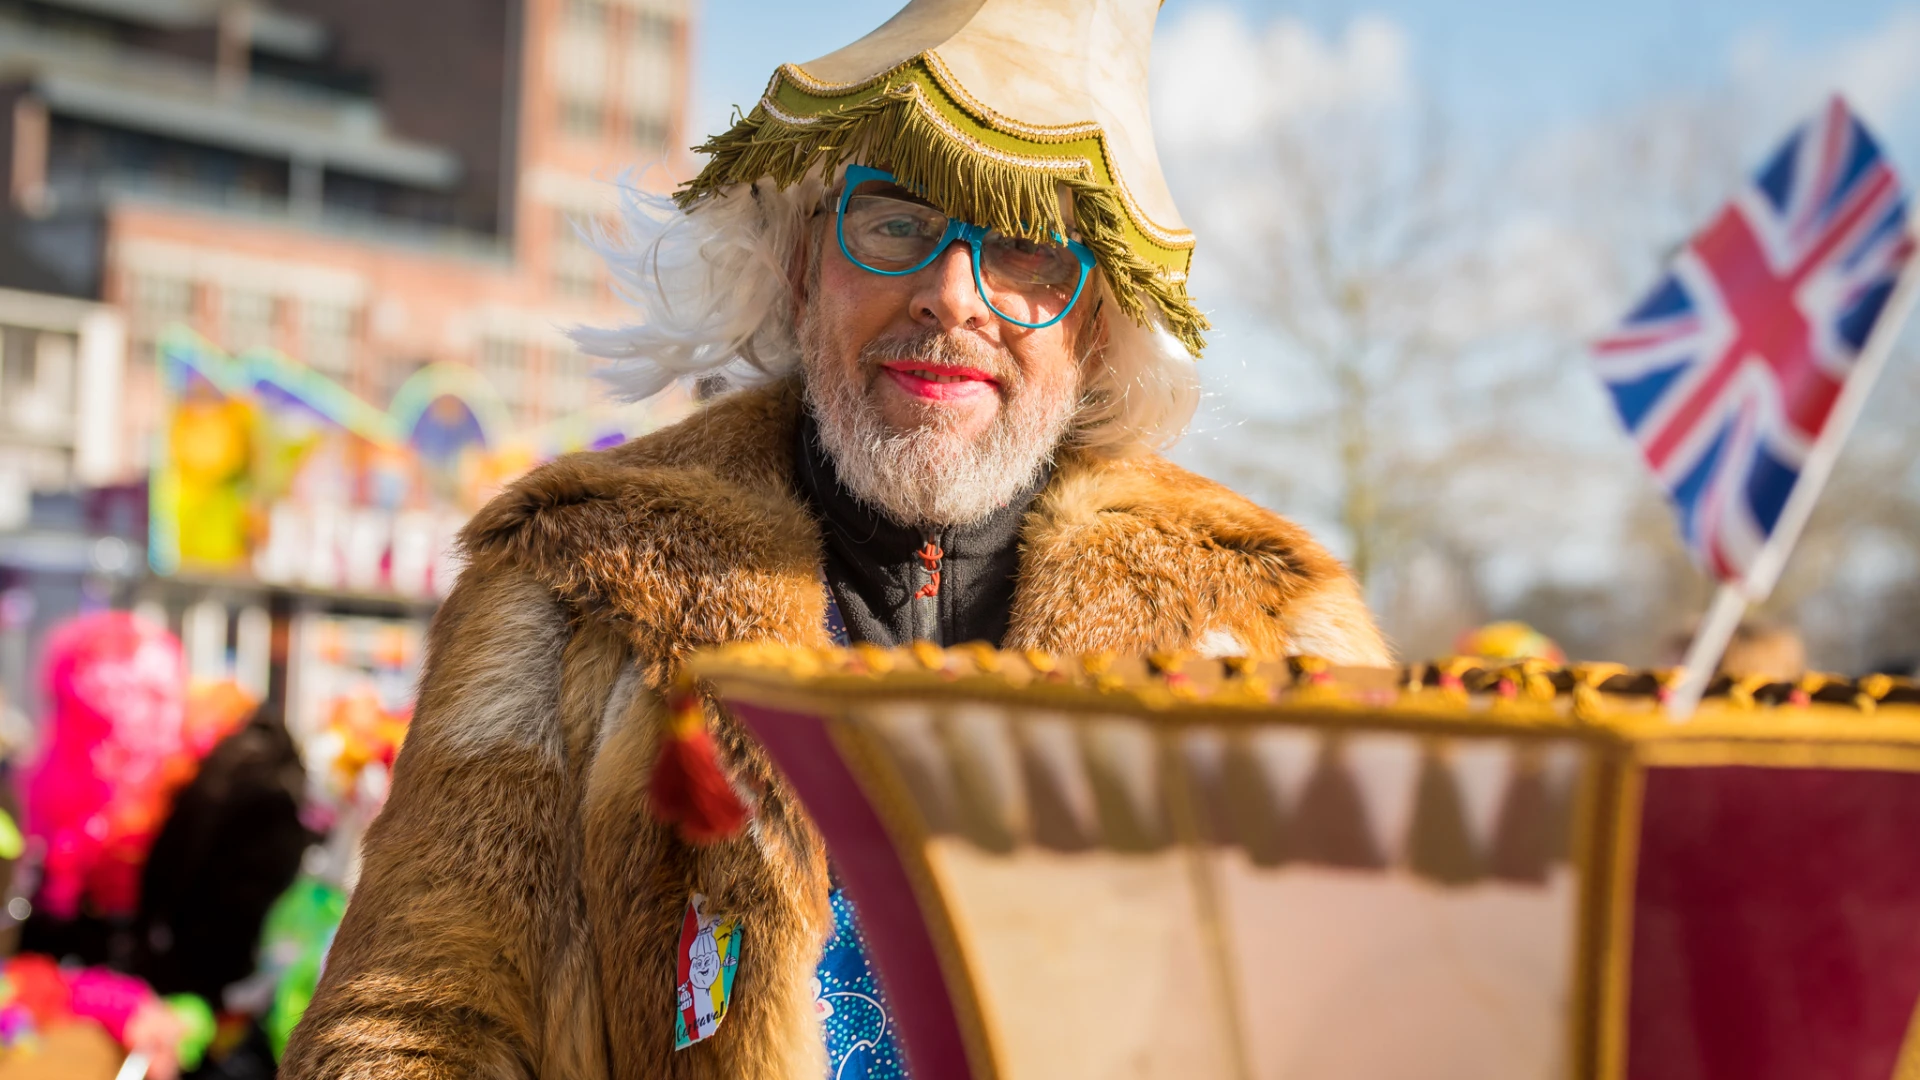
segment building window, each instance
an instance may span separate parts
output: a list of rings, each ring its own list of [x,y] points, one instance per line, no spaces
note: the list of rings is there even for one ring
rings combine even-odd
[[[98,198],[103,185],[129,185],[139,190],[192,201],[249,209],[273,209],[280,205],[288,195],[289,173],[285,157],[231,152],[176,137],[139,132],[56,115],[49,122],[46,168],[46,182],[54,192],[65,192],[67,198]],[[13,13],[25,5],[0,3],[0,12]]]
[[[600,400],[598,380],[594,376],[594,360],[577,352],[568,351],[554,356],[548,384],[549,411],[556,416],[565,416],[586,410]]]
[[[607,20],[609,8],[605,0],[567,0],[564,11],[565,18],[569,28],[576,28],[590,32],[603,30]]]
[[[32,329],[8,326],[0,328],[0,400],[13,400],[31,393],[37,381],[36,332]]]
[[[121,434],[121,444],[125,449],[124,465],[133,469],[146,469],[163,390],[158,361],[159,344],[166,329],[176,326],[191,326],[194,320],[195,285],[186,277],[162,272],[135,272],[128,276],[122,304],[128,320],[128,352],[125,390],[126,428]]]
[[[670,29],[677,26],[678,22],[685,14],[688,5],[682,0],[614,0],[617,4],[636,18],[650,18],[658,20]]]
[[[663,152],[669,135],[669,128],[665,117],[656,115],[638,114],[631,118],[629,128],[632,140],[640,148],[657,152]]]
[[[585,224],[579,217],[562,209],[554,212],[554,234],[552,254],[552,277],[554,290],[561,296],[577,299],[590,300],[599,298],[602,268],[600,256],[580,233]]]
[[[564,99],[561,104],[563,130],[568,134],[589,139],[601,138],[605,127],[605,111],[598,101],[579,99]]]
[[[156,356],[160,336],[168,326],[189,324],[192,320],[193,287],[185,278],[148,274],[134,274],[131,281],[128,308],[130,358],[137,362],[150,361]]]
[[[7,427],[41,436],[57,436],[71,434],[75,411],[75,371],[76,337],[71,334],[7,326],[0,331],[0,402],[5,402]]]
[[[643,11],[636,16],[634,22],[635,33],[642,38],[670,47],[675,35],[677,21],[663,13],[655,11]]]
[[[669,134],[668,119],[673,109],[678,60],[675,49],[675,22],[658,12],[642,11],[633,16],[622,57],[622,101],[628,135],[640,147],[658,152],[664,151]]]
[[[605,136],[608,80],[607,6],[600,0],[569,0],[554,40],[550,56],[560,111],[560,126],[567,134],[596,140]]]
[[[252,349],[269,348],[275,346],[275,300],[271,294],[253,290],[228,288],[221,291],[221,340],[218,344],[228,352],[235,355]]]
[[[338,381],[345,382],[352,376],[357,316],[356,309],[348,304],[306,301],[301,304],[301,360]]]

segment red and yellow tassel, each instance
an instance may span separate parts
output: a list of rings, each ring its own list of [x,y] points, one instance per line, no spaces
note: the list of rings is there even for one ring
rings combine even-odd
[[[746,825],[748,810],[733,786],[706,724],[702,698],[688,681],[683,681],[669,694],[667,724],[658,759],[653,768],[649,789],[650,807],[657,818],[676,826],[682,839],[701,846],[736,837]]]

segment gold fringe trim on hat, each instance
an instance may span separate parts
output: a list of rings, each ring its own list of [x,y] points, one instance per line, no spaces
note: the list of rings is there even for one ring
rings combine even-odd
[[[1062,187],[1071,195],[1075,235],[1097,258],[1118,307],[1138,324],[1150,325],[1148,303],[1158,308],[1162,324],[1197,357],[1202,352],[1208,322],[1185,292],[1185,267],[1159,264],[1143,256],[1130,241],[1131,221],[1116,186],[1102,182],[1090,157],[1022,154],[975,139],[931,100],[925,85],[913,79],[909,64],[891,74],[903,77],[867,92],[870,96],[812,115],[783,108],[778,98],[782,76],[778,74],[760,104],[729,131],[696,148],[710,157],[705,169],[676,192],[676,202],[684,211],[735,186],[769,179],[784,189],[818,169],[824,176],[852,161],[884,169],[953,216],[1018,236],[1041,239],[1069,233],[1059,200]]]

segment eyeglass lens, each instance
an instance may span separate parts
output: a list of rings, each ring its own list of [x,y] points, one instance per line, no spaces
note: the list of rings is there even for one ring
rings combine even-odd
[[[857,187],[846,202],[840,225],[847,251],[856,262],[872,270],[896,274],[917,268],[929,260],[948,233],[949,217],[936,208],[916,200],[893,183],[867,182]],[[986,298],[999,314],[1025,322],[1041,322],[1056,316],[1072,299],[1081,277],[1081,263],[1065,244],[1036,242],[989,230],[979,244],[979,267]]]

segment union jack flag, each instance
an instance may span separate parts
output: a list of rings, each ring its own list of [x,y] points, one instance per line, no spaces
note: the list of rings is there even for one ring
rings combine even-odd
[[[1728,583],[1743,579],[1772,530],[1856,360],[1914,249],[1902,185],[1866,127],[1836,95],[1818,117],[1797,129],[1721,212],[1677,255],[1668,274],[1613,333],[1594,343],[1593,356],[1621,417],[1676,507],[1685,544],[1701,566]]]

